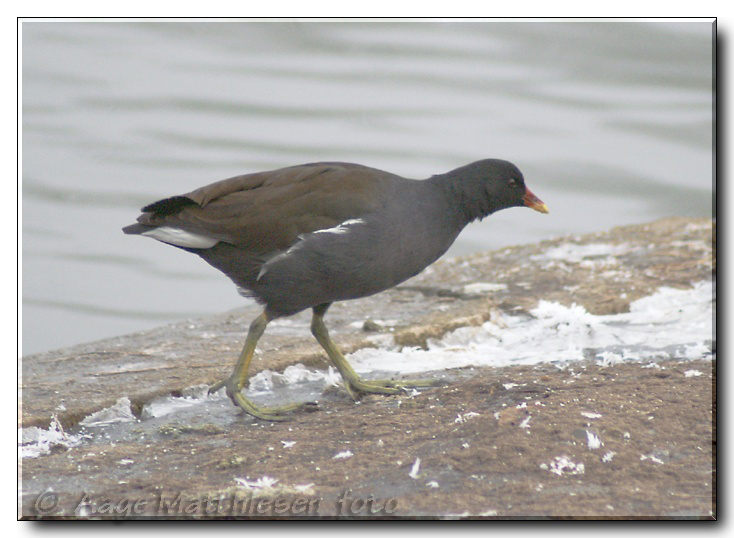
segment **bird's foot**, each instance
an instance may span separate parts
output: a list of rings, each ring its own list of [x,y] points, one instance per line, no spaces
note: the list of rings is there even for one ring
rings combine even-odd
[[[316,409],[316,404],[308,402],[300,403],[293,403],[280,406],[258,406],[242,394],[242,387],[236,379],[228,378],[209,387],[208,394],[212,394],[226,386],[226,394],[234,404],[248,414],[262,420],[275,421],[283,421],[288,420],[288,417],[283,415],[302,409],[311,411]]]
[[[431,379],[423,380],[401,380],[383,379],[364,381],[358,378],[356,379],[346,379],[344,384],[347,391],[354,400],[358,400],[360,393],[385,394],[392,395],[402,393],[411,388],[426,388],[442,384],[441,380],[435,380]]]

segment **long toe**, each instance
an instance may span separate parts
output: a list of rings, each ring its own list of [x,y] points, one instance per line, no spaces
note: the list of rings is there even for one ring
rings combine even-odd
[[[395,387],[391,387],[374,383],[370,381],[363,381],[360,379],[355,380],[351,380],[348,382],[353,392],[361,393],[393,395],[402,393],[403,392],[402,388]]]
[[[232,402],[246,413],[259,419],[271,421],[282,421],[289,420],[288,414],[301,410],[312,412],[318,410],[318,405],[310,402],[303,403],[299,402],[287,404],[279,406],[258,406],[243,395],[237,384],[228,382],[226,385],[226,393]]]
[[[227,384],[228,379],[223,379],[225,380],[220,381],[209,387],[208,391],[208,395],[211,395],[217,392]]]
[[[404,388],[427,388],[444,385],[445,381],[441,379],[407,379],[403,380],[383,379],[378,380],[369,380],[369,384],[387,387]]]

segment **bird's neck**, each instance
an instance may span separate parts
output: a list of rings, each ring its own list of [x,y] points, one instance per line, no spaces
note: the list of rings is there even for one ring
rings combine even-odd
[[[450,173],[434,176],[429,179],[442,194],[447,205],[449,213],[453,216],[460,228],[464,227],[472,221],[486,217],[497,210],[492,204],[492,200],[488,195],[483,184],[479,182],[466,181],[454,176]]]

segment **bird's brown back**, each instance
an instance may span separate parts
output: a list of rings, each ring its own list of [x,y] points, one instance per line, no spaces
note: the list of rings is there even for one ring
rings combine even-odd
[[[314,163],[229,178],[200,188],[183,195],[159,201],[145,208],[138,222],[145,225],[162,226],[168,225],[209,236],[250,251],[263,253],[287,249],[296,242],[299,235],[336,226],[347,220],[357,218],[378,208],[384,202],[378,197],[380,183],[395,180],[398,176],[361,165],[342,163]]]

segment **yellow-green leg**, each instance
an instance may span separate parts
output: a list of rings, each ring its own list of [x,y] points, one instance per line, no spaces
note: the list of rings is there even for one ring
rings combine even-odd
[[[353,399],[358,400],[358,393],[396,394],[401,393],[403,388],[435,386],[438,382],[431,380],[377,380],[363,381],[351,366],[330,337],[323,318],[330,304],[324,304],[313,308],[313,313],[311,329],[313,335],[326,352],[329,358],[339,372],[344,381],[345,388]]]
[[[303,406],[303,404],[298,403],[275,407],[258,407],[241,393],[247,380],[249,367],[259,339],[263,334],[269,321],[265,312],[254,320],[250,326],[243,349],[230,377],[210,387],[209,395],[226,386],[226,394],[235,404],[248,414],[264,420],[276,421],[285,420],[285,418],[277,415],[293,411]]]

